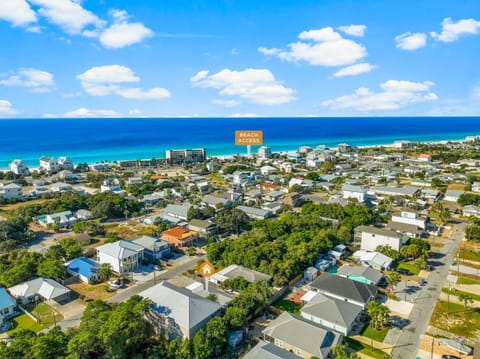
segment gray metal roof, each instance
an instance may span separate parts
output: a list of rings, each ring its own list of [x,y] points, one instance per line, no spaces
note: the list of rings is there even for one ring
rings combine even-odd
[[[97,251],[104,253],[112,257],[122,259],[128,258],[137,253],[143,251],[144,247],[131,241],[121,240],[113,243],[108,243],[101,246],[97,247]]]
[[[15,296],[21,296],[27,298],[31,297],[34,295],[39,295],[47,300],[54,299],[63,295],[70,292],[70,289],[67,288],[53,280],[52,279],[40,277],[20,284],[9,288],[9,291]]]
[[[233,264],[216,273],[226,277],[232,279],[239,277],[243,277],[247,281],[251,283],[257,280],[264,280],[268,281],[272,278],[269,275],[253,270],[244,267],[240,265]]]
[[[302,318],[293,315],[287,312],[284,312],[273,321],[270,324],[262,333],[270,337],[280,340],[308,353],[312,354],[321,359],[326,358],[330,352],[332,347],[338,343],[341,338],[341,335]]]
[[[302,358],[286,350],[276,346],[274,344],[262,341],[260,341],[257,345],[244,356],[243,359],[297,359]]]
[[[363,277],[373,282],[373,283],[377,283],[383,278],[383,274],[373,268],[357,266],[343,265],[337,270],[337,275],[348,278],[350,276]]]
[[[138,238],[132,241],[132,242],[141,246],[144,248],[149,250],[153,252],[157,251],[160,248],[164,246],[169,246],[169,243],[159,238],[151,236],[142,236]]]
[[[371,226],[362,226],[355,227],[355,231],[375,234],[385,236],[401,239],[401,235],[394,231],[389,229],[380,228]]]
[[[305,313],[332,323],[337,323],[347,328],[348,329],[362,311],[361,307],[347,302],[329,298],[319,293],[301,309],[302,314]]]
[[[345,298],[358,302],[367,304],[371,297],[376,295],[377,289],[373,286],[362,283],[328,273],[324,273],[317,278],[309,285],[313,288]]]
[[[207,299],[201,297],[184,288],[181,288],[164,281],[138,294],[145,298],[149,298],[153,303],[153,309],[160,314],[173,319],[179,325],[184,328],[189,329],[193,328],[207,318],[221,309],[221,305]]]

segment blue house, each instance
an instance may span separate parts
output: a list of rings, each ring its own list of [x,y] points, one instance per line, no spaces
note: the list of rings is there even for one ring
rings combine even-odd
[[[71,275],[76,276],[82,281],[86,283],[90,283],[98,280],[98,274],[99,264],[89,259],[84,257],[80,257],[73,260],[67,265],[67,270]]]
[[[14,299],[9,295],[5,288],[0,288],[0,325],[2,325],[4,320],[5,319],[10,317],[15,314],[16,303]]]

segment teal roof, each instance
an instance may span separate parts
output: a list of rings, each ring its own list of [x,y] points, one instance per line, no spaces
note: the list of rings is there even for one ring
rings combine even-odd
[[[16,306],[16,303],[11,297],[8,293],[5,288],[0,288],[0,310],[1,310],[14,306]]]

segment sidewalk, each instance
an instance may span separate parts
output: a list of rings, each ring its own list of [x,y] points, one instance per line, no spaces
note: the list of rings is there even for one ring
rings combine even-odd
[[[392,345],[383,343],[373,340],[373,347],[377,349],[381,350],[389,354],[391,354],[392,349]],[[370,338],[362,336],[351,336],[350,338],[358,341],[371,347],[372,341]]]

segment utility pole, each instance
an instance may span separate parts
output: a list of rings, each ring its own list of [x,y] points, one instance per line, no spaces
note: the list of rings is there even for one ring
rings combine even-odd
[[[435,339],[432,335],[431,346],[431,354],[430,359],[433,359],[434,345],[434,339]]]
[[[450,282],[449,280],[449,284],[447,296],[447,315],[449,312],[449,305],[450,291],[451,289]]]

